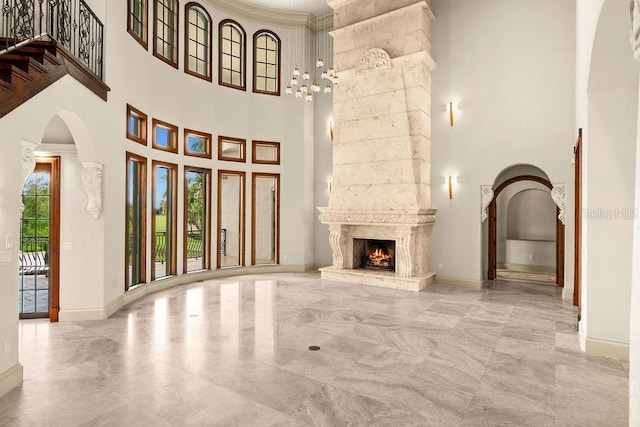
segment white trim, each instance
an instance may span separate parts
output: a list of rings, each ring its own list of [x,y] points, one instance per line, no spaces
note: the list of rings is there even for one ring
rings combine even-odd
[[[69,322],[93,320],[103,320],[108,318],[125,306],[149,294],[165,290],[177,286],[207,280],[228,277],[256,274],[291,273],[300,273],[317,270],[317,264],[291,266],[275,265],[256,266],[237,268],[228,268],[185,274],[139,285],[113,300],[103,308],[91,309],[59,310],[59,322]]]
[[[573,300],[573,293],[574,295],[573,289],[569,288],[570,289],[564,288],[562,290],[562,299],[565,300]]]
[[[482,289],[483,282],[480,280],[476,280],[457,278],[438,276],[436,276],[434,283],[439,284],[459,286],[472,289]]]
[[[589,354],[608,357],[616,359],[628,361],[629,359],[629,344],[587,337],[585,341],[585,352]]]
[[[271,24],[286,28],[306,28],[312,30],[318,27],[318,22],[314,14],[303,12],[296,12],[284,10],[280,10],[254,5],[247,4],[236,0],[203,0],[208,4],[216,8],[216,10],[238,16],[254,22],[267,24]]]
[[[7,370],[0,375],[0,397],[4,395],[13,389],[22,385],[23,381],[23,367],[21,364],[17,363]]]

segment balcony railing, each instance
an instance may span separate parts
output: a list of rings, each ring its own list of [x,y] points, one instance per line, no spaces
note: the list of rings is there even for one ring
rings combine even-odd
[[[102,80],[103,76],[104,32],[104,26],[94,13],[83,0],[0,0],[2,4],[0,20],[0,54],[8,53],[34,40],[41,39],[49,39],[55,41],[63,47],[98,77]]]

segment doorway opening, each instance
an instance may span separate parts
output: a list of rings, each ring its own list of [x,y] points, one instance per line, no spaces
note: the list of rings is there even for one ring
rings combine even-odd
[[[58,322],[59,302],[60,226],[60,157],[36,158],[36,165],[34,171],[28,178],[22,190],[22,201],[24,208],[20,220],[19,297],[19,318],[49,318],[53,322]]]
[[[534,175],[517,175],[504,180],[495,188],[493,198],[488,208],[488,281],[493,279],[539,282],[564,286],[564,226],[558,217],[559,211],[551,196],[552,184],[547,178]]]

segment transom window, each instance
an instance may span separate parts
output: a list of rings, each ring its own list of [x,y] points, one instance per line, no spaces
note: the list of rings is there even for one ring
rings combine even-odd
[[[148,16],[147,0],[128,0],[128,32],[147,50],[147,14]]]
[[[177,140],[177,134],[178,130],[177,126],[155,119],[153,119],[153,141],[152,146],[154,148],[174,153],[178,153]]]
[[[184,155],[207,158],[211,158],[211,134],[185,129],[184,132]]]
[[[208,13],[201,6],[196,3],[189,3],[186,5],[185,28],[186,51],[185,54],[185,72],[205,79],[211,81],[211,63],[210,59],[211,53],[211,20]]]
[[[155,15],[154,38],[154,55],[173,66],[177,69],[177,47],[178,43],[177,32],[178,25],[177,20],[178,0],[155,0]]]
[[[270,31],[265,30],[261,30],[254,34],[254,82],[253,91],[256,93],[261,93],[273,95],[280,95],[280,40],[276,34]]]
[[[219,32],[219,84],[225,86],[231,87],[243,90],[246,90],[246,65],[245,61],[246,41],[246,34],[243,28],[237,22],[230,20],[225,20],[220,23]]]
[[[147,115],[143,113],[139,110],[127,104],[127,138],[144,145],[147,145]]]

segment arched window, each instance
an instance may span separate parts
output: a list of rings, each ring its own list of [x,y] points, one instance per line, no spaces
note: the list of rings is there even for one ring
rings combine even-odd
[[[211,26],[211,19],[207,11],[200,5],[192,2],[187,4],[185,8],[185,72],[204,79],[211,81]]]
[[[219,30],[219,84],[225,86],[239,89],[246,90],[246,34],[241,25],[232,20],[225,20],[220,23]]]
[[[254,59],[253,82],[253,92],[280,96],[280,38],[274,33],[267,30],[260,30],[254,34]]]
[[[154,55],[165,62],[177,68],[178,52],[178,39],[177,35],[178,21],[178,14],[179,0],[155,0],[154,15],[155,19],[154,32]]]
[[[128,0],[128,32],[147,50],[147,0]]]

